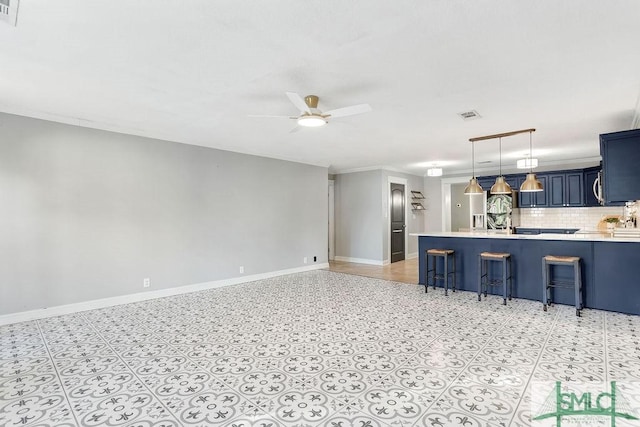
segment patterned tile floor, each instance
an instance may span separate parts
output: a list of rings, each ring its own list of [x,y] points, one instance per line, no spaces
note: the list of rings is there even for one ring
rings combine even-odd
[[[0,327],[0,426],[211,426],[360,426],[531,426],[531,385],[537,381],[598,382],[615,380],[640,382],[640,317],[585,309],[580,319],[571,306],[555,306],[545,314],[538,303],[518,299],[503,307],[498,296],[478,303],[473,293],[457,292],[445,297],[441,289],[424,293],[423,287],[326,271],[315,271],[212,290]],[[630,387],[626,397],[632,407],[640,408],[640,398]]]

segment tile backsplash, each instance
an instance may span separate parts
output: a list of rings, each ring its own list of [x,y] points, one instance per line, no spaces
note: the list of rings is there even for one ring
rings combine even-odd
[[[602,217],[608,215],[623,215],[624,207],[581,207],[569,208],[565,207],[563,208],[524,208],[520,209],[520,227],[537,228],[577,228],[583,230],[595,230]]]

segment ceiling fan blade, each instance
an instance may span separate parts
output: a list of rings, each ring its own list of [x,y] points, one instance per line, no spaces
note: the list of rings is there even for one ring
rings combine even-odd
[[[311,112],[309,106],[307,105],[302,97],[296,93],[292,92],[286,92],[286,94],[290,101],[302,112]]]
[[[301,130],[301,126],[296,125],[296,126],[289,131],[289,133],[295,133],[300,131]]]
[[[337,117],[341,117],[353,115],[360,114],[372,111],[371,105],[367,104],[361,104],[337,109],[324,112],[322,116],[331,116],[332,118]]]
[[[282,118],[293,119],[297,119],[297,117],[293,116],[272,115],[271,115],[248,115],[248,117],[253,118]]]

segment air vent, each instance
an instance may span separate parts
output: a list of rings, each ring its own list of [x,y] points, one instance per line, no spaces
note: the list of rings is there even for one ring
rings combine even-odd
[[[0,0],[0,20],[9,24],[13,26],[17,26],[17,15],[19,3],[19,0]]]
[[[466,121],[473,120],[481,118],[481,117],[477,111],[473,110],[469,111],[463,112],[462,113],[458,113],[459,117]]]
[[[480,161],[476,163],[478,164],[488,164],[493,162],[489,160],[485,161]]]

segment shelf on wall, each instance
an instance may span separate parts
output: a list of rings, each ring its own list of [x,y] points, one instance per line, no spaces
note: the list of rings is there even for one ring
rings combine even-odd
[[[411,191],[412,199],[425,199],[425,198],[421,191],[415,191],[413,190]]]
[[[417,202],[412,202],[412,210],[415,211],[420,211],[425,210],[425,208],[421,203]]]

